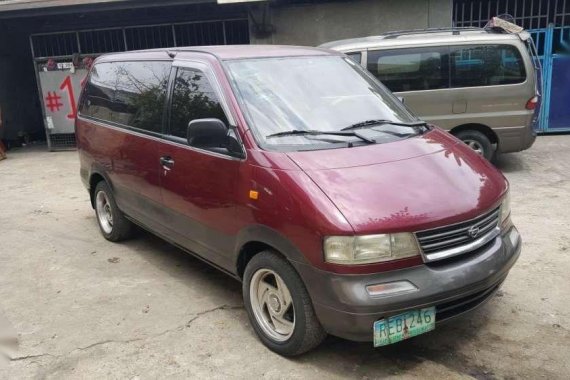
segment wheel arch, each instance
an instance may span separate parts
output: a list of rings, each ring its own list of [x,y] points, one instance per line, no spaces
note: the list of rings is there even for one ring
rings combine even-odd
[[[474,130],[483,133],[489,140],[493,144],[499,144],[499,139],[496,133],[489,127],[483,124],[475,123],[469,123],[463,124],[452,128],[449,132],[455,136],[459,132],[470,130]]]
[[[277,231],[266,226],[260,225],[256,225],[245,228],[239,235],[236,244],[236,253],[235,270],[237,275],[242,279],[247,265],[254,256],[266,250],[271,250],[276,252],[289,261],[307,263],[307,260],[298,248],[283,235]]]
[[[93,208],[95,208],[95,204],[94,202],[95,196],[94,192],[96,187],[99,182],[104,181],[112,188],[112,185],[108,178],[104,173],[103,171],[99,170],[93,170],[90,175],[89,178],[89,187],[90,201]]]

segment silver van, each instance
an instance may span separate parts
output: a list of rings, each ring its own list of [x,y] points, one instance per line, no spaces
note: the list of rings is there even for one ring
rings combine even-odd
[[[533,126],[536,121],[535,113],[539,100],[537,73],[538,64],[534,52],[532,40],[527,32],[511,34],[476,28],[450,28],[395,32],[375,36],[330,42],[319,46],[345,53],[365,67],[404,102],[408,107],[423,119],[451,132],[488,160],[496,153],[516,152],[528,149],[537,138]]]

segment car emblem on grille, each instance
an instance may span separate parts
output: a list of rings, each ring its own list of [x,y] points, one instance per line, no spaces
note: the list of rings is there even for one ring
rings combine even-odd
[[[480,229],[479,227],[473,226],[467,231],[469,236],[472,238],[476,238],[479,235]]]

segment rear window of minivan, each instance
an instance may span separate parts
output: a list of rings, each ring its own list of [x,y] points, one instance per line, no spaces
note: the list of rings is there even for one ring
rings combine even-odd
[[[157,133],[161,132],[163,111],[170,71],[170,62],[164,61],[155,61],[137,62],[128,62],[98,63],[92,68],[83,96],[79,111],[81,115],[122,126],[131,127],[144,131]]]
[[[372,73],[392,91],[397,92],[428,90],[447,88],[474,87],[523,83],[526,79],[526,75],[523,61],[520,53],[515,46],[507,45],[464,45],[466,46],[408,48],[384,50],[372,50],[368,51],[367,69]]]

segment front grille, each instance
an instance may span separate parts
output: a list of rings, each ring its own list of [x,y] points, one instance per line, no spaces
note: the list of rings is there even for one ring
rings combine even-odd
[[[436,305],[436,320],[440,322],[466,312],[477,307],[492,297],[502,284],[503,280],[500,281],[500,282],[488,288],[466,296],[450,301]]]
[[[496,236],[500,209],[497,208],[491,211],[471,220],[447,226],[419,232],[416,233],[421,248],[426,258],[431,261],[464,253],[461,248],[464,247],[468,250],[473,250],[489,242],[491,237]]]

